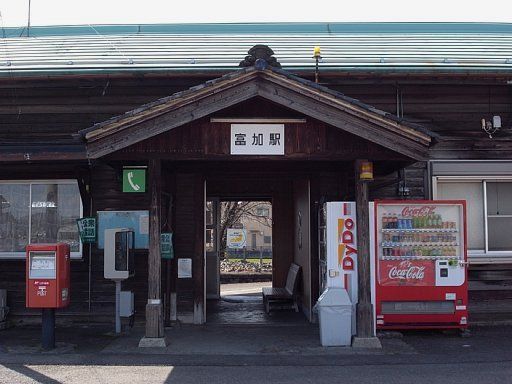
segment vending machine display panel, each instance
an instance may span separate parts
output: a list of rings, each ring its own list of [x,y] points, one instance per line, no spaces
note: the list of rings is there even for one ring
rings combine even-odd
[[[467,326],[467,265],[465,211],[465,201],[376,201],[375,205],[374,220],[375,231],[376,303],[377,328],[463,328]]]

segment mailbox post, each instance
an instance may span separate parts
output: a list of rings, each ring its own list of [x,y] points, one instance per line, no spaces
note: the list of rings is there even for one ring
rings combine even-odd
[[[42,347],[47,350],[55,348],[55,308],[63,308],[69,305],[70,297],[70,248],[68,244],[64,243],[56,244],[31,244],[26,247],[26,308],[42,308]]]

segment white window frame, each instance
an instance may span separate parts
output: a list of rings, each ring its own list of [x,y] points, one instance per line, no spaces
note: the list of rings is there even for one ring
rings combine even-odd
[[[78,184],[77,180],[73,179],[60,179],[54,180],[50,179],[44,180],[0,180],[0,184],[25,184],[32,185],[59,184],[57,185],[73,184],[77,185],[78,189]],[[0,259],[26,259],[26,252],[0,252]],[[79,252],[71,252],[71,259],[78,259],[82,258],[83,250],[83,245],[81,240],[79,236]],[[29,214],[28,225],[29,227],[28,238],[30,242],[31,236],[31,211],[29,210]],[[82,199],[79,192],[79,196],[80,208],[79,213],[80,217],[83,217],[83,204]],[[31,210],[32,199],[32,186],[29,189],[29,194],[30,210]]]
[[[509,251],[489,251],[488,238],[488,219],[487,196],[487,182],[495,183],[496,182],[512,182],[512,176],[497,176],[495,175],[491,176],[432,176],[432,193],[433,199],[438,199],[438,183],[443,182],[443,183],[472,182],[476,182],[481,183],[483,200],[484,232],[484,249],[478,250],[468,250],[468,257],[482,263],[495,263],[512,262],[512,249]]]

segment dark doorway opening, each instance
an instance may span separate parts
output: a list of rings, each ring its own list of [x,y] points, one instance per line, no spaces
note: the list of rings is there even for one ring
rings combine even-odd
[[[212,197],[207,199],[206,208],[206,239],[205,243],[206,257],[207,323],[276,324],[306,322],[302,314],[289,311],[277,311],[267,314],[264,309],[262,298],[262,288],[273,286],[273,215],[271,198],[227,199]]]

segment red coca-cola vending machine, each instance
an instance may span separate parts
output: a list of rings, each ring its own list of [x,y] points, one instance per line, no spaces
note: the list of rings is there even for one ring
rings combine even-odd
[[[466,246],[466,208],[465,201],[375,201],[372,225],[374,232],[374,259],[376,328],[381,329],[436,328],[454,328],[465,329],[468,325],[467,251]]]

